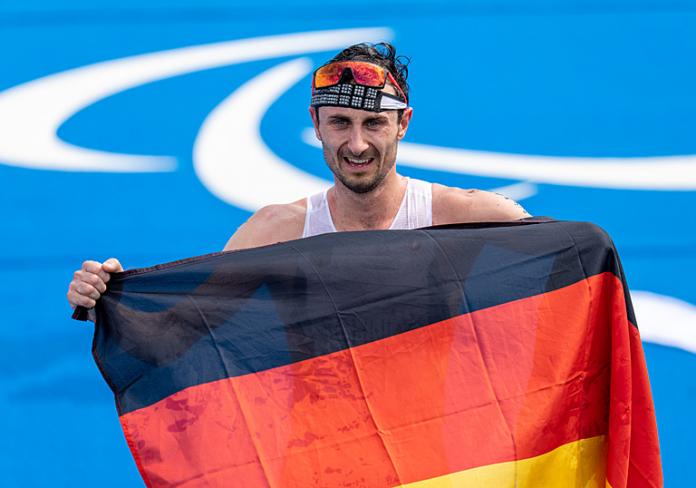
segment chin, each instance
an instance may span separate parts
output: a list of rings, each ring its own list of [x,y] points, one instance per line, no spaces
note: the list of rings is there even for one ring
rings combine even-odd
[[[348,186],[347,184],[348,189],[355,193],[360,194],[365,194],[371,192],[379,185],[372,182],[370,182],[366,184],[361,183]]]
[[[351,191],[358,194],[363,194],[368,193],[376,189],[382,183],[386,176],[386,174],[380,174],[367,178],[350,178],[343,175],[337,175],[342,184]]]

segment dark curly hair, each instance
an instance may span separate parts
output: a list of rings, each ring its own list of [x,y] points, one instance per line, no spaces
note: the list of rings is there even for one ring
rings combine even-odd
[[[339,61],[355,60],[366,61],[379,65],[391,72],[399,86],[407,97],[409,96],[409,87],[407,82],[408,74],[408,65],[411,61],[408,57],[396,55],[396,48],[391,44],[387,42],[381,42],[376,44],[366,43],[362,43],[350,46],[342,51],[333,58],[326,64]]]

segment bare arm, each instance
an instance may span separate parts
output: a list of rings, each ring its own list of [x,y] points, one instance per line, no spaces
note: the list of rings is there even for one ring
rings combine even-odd
[[[433,189],[433,225],[467,222],[483,222],[510,221],[530,217],[523,207],[513,200],[500,194],[481,190],[467,190],[434,184]]]
[[[271,205],[262,208],[252,215],[230,238],[224,248],[224,251],[245,249],[274,244],[300,238],[303,230],[306,205],[306,201],[302,200],[291,204]]]

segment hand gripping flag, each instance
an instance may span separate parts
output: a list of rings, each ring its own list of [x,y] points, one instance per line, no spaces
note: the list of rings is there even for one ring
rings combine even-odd
[[[249,250],[214,254],[114,275],[98,305],[93,353],[103,375],[113,391],[125,436],[145,483],[151,487],[335,487],[442,486],[541,487],[660,487],[662,483],[655,418],[640,340],[618,257],[608,236],[592,224],[529,220],[515,223],[466,225],[410,231],[380,231],[335,233]]]

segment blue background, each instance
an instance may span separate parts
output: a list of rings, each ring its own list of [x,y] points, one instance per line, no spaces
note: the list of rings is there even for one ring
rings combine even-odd
[[[382,1],[378,7],[356,0],[349,4],[256,2],[122,0],[101,2],[32,0],[0,3],[0,91],[51,74],[110,59],[206,43],[313,30],[383,26],[391,28],[399,51],[411,57],[411,102],[416,112],[406,140],[414,143],[508,153],[560,156],[627,157],[696,154],[696,1],[605,1],[601,2],[523,1]],[[0,428],[3,435],[0,477],[2,486],[142,486],[123,438],[110,393],[90,356],[92,326],[71,321],[65,294],[73,273],[85,258],[100,260],[116,255],[126,267],[138,267],[220,250],[233,230],[250,215],[214,197],[198,179],[192,165],[192,147],[199,127],[209,112],[240,84],[289,57],[219,67],[146,84],[108,97],[77,113],[60,127],[58,137],[73,144],[106,151],[176,156],[176,172],[140,174],[36,170],[0,163],[0,302],[4,307],[0,327]],[[696,289],[690,284],[696,269],[696,196],[693,191],[620,190],[538,184],[538,193],[521,203],[533,214],[596,222],[612,235],[622,256],[630,288],[672,296],[696,305]],[[666,487],[696,487],[690,453],[696,428],[691,419],[696,397],[696,355],[683,350],[645,343],[657,411]],[[302,143],[300,133],[311,124],[307,115],[308,78],[285,93],[268,111],[260,127],[263,140],[277,155],[310,173],[329,178],[319,150]],[[403,168],[403,174],[463,187],[495,188],[517,181]],[[309,55],[316,65],[333,55],[333,51]]]

